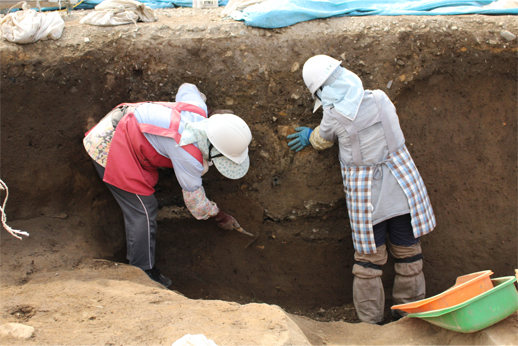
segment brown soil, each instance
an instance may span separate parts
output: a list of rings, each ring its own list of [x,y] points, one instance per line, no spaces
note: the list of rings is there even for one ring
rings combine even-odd
[[[207,95],[209,108],[233,109],[252,127],[251,170],[241,181],[231,181],[211,170],[203,180],[208,196],[236,218],[249,232],[260,235],[253,244],[247,236],[222,231],[209,221],[195,221],[186,210],[173,171],[162,169],[156,195],[160,205],[157,263],[162,272],[173,279],[172,289],[185,295],[187,304],[202,304],[215,319],[237,318],[224,313],[228,302],[275,304],[291,314],[286,325],[299,325],[300,331],[286,327],[293,344],[301,334],[314,344],[420,344],[485,343],[483,333],[472,339],[410,318],[380,327],[359,324],[352,304],[352,279],[353,249],[335,147],[319,153],[309,148],[295,155],[288,149],[285,137],[298,125],[317,126],[322,113],[311,114],[311,100],[301,79],[301,65],[313,54],[327,54],[343,60],[343,65],[360,75],[367,89],[383,89],[395,103],[408,146],[426,184],[438,222],[437,230],[422,238],[428,297],[449,288],[459,275],[487,269],[494,270],[494,277],[512,275],[517,265],[517,40],[508,41],[500,35],[503,30],[518,34],[515,16],[405,17],[347,17],[307,22],[276,30],[255,29],[219,16],[220,10],[158,10],[158,22],[128,26],[104,28],[78,24],[85,10],[68,17],[62,39],[23,46],[1,41],[1,174],[11,191],[7,207],[9,225],[32,234],[21,242],[2,231],[1,254],[2,323],[19,321],[39,328],[32,340],[7,340],[4,344],[171,344],[189,328],[165,328],[178,323],[176,307],[158,311],[148,295],[167,294],[159,302],[185,299],[175,293],[158,291],[142,272],[125,265],[124,233],[120,209],[94,171],[81,143],[83,133],[118,103],[151,100],[170,101],[183,81],[194,83]],[[230,337],[237,327],[226,330],[199,317],[199,308],[188,320],[201,332],[218,334],[217,344],[281,344],[280,339],[259,339],[277,328],[238,325],[249,340]],[[387,301],[386,322],[392,322],[390,314],[393,261],[383,267]],[[510,339],[498,339],[496,343],[517,344],[509,332],[517,328],[515,315],[499,327]],[[95,311],[97,293],[102,301],[111,300],[110,313]],[[141,327],[133,320],[135,311],[146,321]],[[404,335],[398,340],[387,336],[390,331]],[[112,278],[115,263],[124,270]],[[428,330],[422,336],[414,331],[415,326]],[[385,339],[372,337],[380,331],[384,327]],[[279,312],[270,305],[264,315]],[[238,310],[268,305],[242,305]],[[242,319],[250,324],[256,315]],[[339,338],[347,330],[348,339]],[[352,322],[358,329],[347,329]]]

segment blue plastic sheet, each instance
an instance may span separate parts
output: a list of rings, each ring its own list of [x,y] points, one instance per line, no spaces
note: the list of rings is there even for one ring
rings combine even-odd
[[[192,0],[136,0],[153,9],[160,9],[180,7],[192,7]],[[86,10],[89,9],[93,9],[96,5],[100,4],[103,0],[85,0],[73,8],[77,10],[82,9]],[[229,0],[219,0],[218,3],[219,6],[226,6]],[[57,10],[59,8],[42,8],[43,11]]]
[[[173,1],[174,5],[178,7],[192,7],[192,0],[177,0]],[[219,0],[218,2],[218,6],[225,6],[228,2],[228,0]],[[137,0],[139,1],[141,0]]]
[[[481,7],[493,3],[493,0],[483,0],[479,1],[463,0],[343,0],[269,0],[246,8],[241,12],[234,12],[230,15],[233,19],[245,21],[245,25],[263,28],[281,28],[305,21],[339,16],[358,16],[377,15],[390,16],[413,15],[456,15],[475,14],[498,15],[518,15],[518,9],[491,9]]]
[[[166,8],[173,8],[175,7],[172,0],[140,0],[138,1],[143,3],[147,6],[153,9]],[[85,0],[74,9],[93,9],[96,5],[100,4],[103,0]]]

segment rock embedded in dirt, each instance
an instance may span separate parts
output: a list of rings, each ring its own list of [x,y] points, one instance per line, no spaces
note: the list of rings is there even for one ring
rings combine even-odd
[[[28,339],[32,337],[36,328],[30,326],[18,323],[6,323],[1,325],[0,326],[0,335],[7,337],[11,337],[21,339]]]
[[[510,32],[506,30],[504,30],[500,33],[502,37],[508,41],[511,41],[516,40],[516,35],[515,35]]]

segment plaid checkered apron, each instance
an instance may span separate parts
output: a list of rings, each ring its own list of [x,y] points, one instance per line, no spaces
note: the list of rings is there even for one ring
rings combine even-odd
[[[353,165],[348,166],[341,163],[344,188],[352,232],[353,244],[356,251],[363,254],[377,253],[372,222],[372,214],[373,208],[371,198],[372,179],[376,171],[384,164],[389,168],[403,190],[409,203],[413,233],[416,238],[431,232],[436,224],[434,215],[425,185],[406,147],[397,148],[395,138],[389,121],[379,102],[379,95],[376,90],[373,93],[377,103],[379,112],[375,117],[362,124],[356,124],[331,110],[331,114],[345,127],[349,134],[353,156]],[[367,127],[381,121],[390,153],[384,160],[373,166],[364,166],[361,156],[358,132]]]
[[[342,164],[342,175],[348,211],[352,232],[353,243],[355,250],[361,253],[376,253],[376,247],[372,222],[372,215],[373,207],[371,203],[371,190],[374,166],[363,166],[359,167],[353,166],[346,166]]]
[[[405,193],[410,207],[411,215],[411,220],[414,236],[417,238],[430,232],[436,227],[436,221],[426,188],[414,162],[410,155],[406,146],[404,146],[395,153],[388,156],[390,159],[385,162],[395,177]]]
[[[342,165],[342,174],[346,199],[352,232],[354,248],[360,253],[367,254],[376,252],[376,247],[373,230],[372,219],[371,189],[373,176],[376,166],[348,166]],[[431,232],[436,226],[435,218],[425,185],[406,147],[402,148],[391,154],[381,164],[386,164],[402,188],[407,198],[410,208],[411,220],[414,236],[419,237]]]

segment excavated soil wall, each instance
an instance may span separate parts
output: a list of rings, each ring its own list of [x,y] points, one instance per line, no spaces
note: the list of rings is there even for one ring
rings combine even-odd
[[[36,219],[41,216],[74,217],[76,227],[69,228],[67,237],[57,238],[53,251],[66,248],[66,239],[86,237],[88,241],[76,245],[78,254],[87,248],[88,256],[125,261],[124,234],[121,211],[96,173],[81,143],[85,132],[120,102],[171,101],[182,82],[195,83],[207,96],[210,109],[231,109],[249,123],[254,136],[250,148],[251,169],[242,180],[230,181],[213,169],[203,178],[207,196],[236,218],[248,232],[260,235],[254,244],[244,235],[222,231],[209,221],[197,221],[187,212],[173,170],[161,170],[156,195],[160,204],[157,262],[163,273],[173,278],[173,288],[192,298],[210,298],[278,304],[290,311],[320,307],[327,308],[352,303],[353,249],[338,160],[337,146],[321,152],[308,148],[296,154],[288,149],[286,137],[297,126],[317,126],[322,112],[312,113],[312,101],[300,76],[303,63],[314,54],[327,54],[343,60],[343,65],[359,75],[367,89],[383,89],[395,103],[409,149],[427,186],[437,219],[437,229],[422,239],[428,297],[450,287],[459,275],[490,269],[498,276],[511,275],[517,264],[517,40],[507,41],[501,31],[518,32],[515,17],[383,17],[337,18],[301,23],[288,28],[268,30],[247,27],[242,23],[220,18],[218,10],[205,11],[202,17],[191,9],[161,11],[157,23],[111,28],[90,27],[79,24],[80,14],[67,18],[67,25],[61,40],[23,45],[1,42],[1,174],[11,191],[7,209],[9,220]],[[383,276],[388,300],[394,273],[392,260],[388,260]],[[52,237],[52,226],[39,229],[41,238]]]

